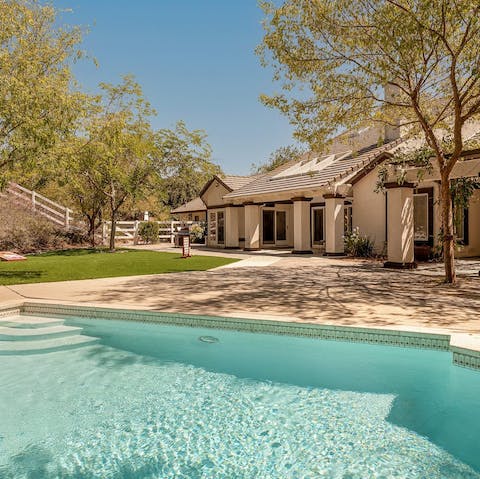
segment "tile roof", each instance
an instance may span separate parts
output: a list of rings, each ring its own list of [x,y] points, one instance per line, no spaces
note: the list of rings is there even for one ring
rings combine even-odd
[[[198,197],[172,210],[171,211],[172,214],[183,213],[185,213],[197,211],[206,211],[207,209],[205,204],[200,197]]]
[[[233,191],[243,187],[248,184],[257,179],[259,175],[246,176],[228,175],[220,176],[220,178],[226,186],[227,186]]]
[[[362,149],[355,153],[347,152],[333,156],[328,154],[322,155],[317,155],[313,152],[309,152],[298,159],[293,160],[271,172],[253,181],[238,189],[227,194],[225,198],[247,197],[264,194],[281,192],[289,190],[306,190],[330,185],[359,171],[373,162],[381,155],[387,153],[395,148],[405,140],[400,138],[379,147],[373,145]],[[304,165],[308,165],[305,171]]]

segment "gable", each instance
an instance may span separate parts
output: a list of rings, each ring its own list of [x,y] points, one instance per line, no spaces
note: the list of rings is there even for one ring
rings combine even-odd
[[[220,181],[216,178],[213,178],[205,187],[202,191],[201,198],[207,207],[212,207],[222,205],[226,202],[223,197],[231,191]]]

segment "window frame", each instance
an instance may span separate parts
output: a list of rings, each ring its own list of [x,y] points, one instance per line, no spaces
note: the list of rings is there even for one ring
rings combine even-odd
[[[311,208],[311,240],[312,246],[324,246],[325,244],[326,229],[325,206],[315,206]],[[315,241],[315,215],[317,211],[322,211],[322,239],[319,241]]]

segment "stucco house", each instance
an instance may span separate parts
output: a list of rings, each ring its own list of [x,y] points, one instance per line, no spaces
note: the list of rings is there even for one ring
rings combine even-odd
[[[207,246],[218,248],[242,248],[246,250],[289,248],[295,253],[309,253],[316,252],[327,255],[344,255],[344,234],[356,228],[374,242],[375,251],[388,257],[388,265],[395,267],[412,267],[416,252],[423,255],[437,244],[441,222],[439,211],[439,176],[434,167],[419,183],[416,170],[407,171],[407,181],[400,185],[395,181],[387,182],[383,192],[376,192],[379,168],[397,149],[411,146],[415,141],[401,136],[400,128],[371,126],[359,131],[345,133],[334,140],[327,153],[318,154],[310,152],[266,174],[246,177],[215,177],[206,184],[200,195],[207,208],[208,233]],[[457,256],[480,256],[480,189],[472,196],[468,209],[457,213],[457,236],[463,244]],[[478,176],[480,172],[480,150],[467,151],[452,173],[452,177]],[[465,137],[473,137],[480,129],[471,127]]]
[[[207,219],[207,208],[205,204],[200,197],[198,197],[188,202],[183,204],[176,208],[171,210],[171,215],[176,219],[180,221],[201,221],[205,222]]]

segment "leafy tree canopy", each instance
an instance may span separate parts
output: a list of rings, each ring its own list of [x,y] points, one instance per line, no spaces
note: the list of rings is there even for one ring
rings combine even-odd
[[[69,29],[59,27],[55,24],[57,12],[51,4],[42,4],[36,0],[5,0],[0,3],[0,181],[5,182],[8,171],[15,167],[22,170],[28,171],[39,165],[48,158],[57,158],[62,155],[60,149],[64,140],[76,129],[76,120],[82,112],[85,96],[74,90],[74,83],[70,68],[71,63],[84,55],[78,47],[82,36],[81,30],[77,27]]]
[[[174,208],[196,197],[206,182],[215,174],[222,174],[219,166],[211,162],[211,148],[206,139],[206,133],[202,130],[189,130],[183,121],[178,121],[174,129],[161,129],[157,135],[157,151],[156,168],[163,180],[164,201],[169,207]]]
[[[441,200],[444,259],[447,282],[455,282],[454,260],[454,240],[450,175],[464,148],[464,126],[480,116],[480,2],[471,0],[286,0],[279,6],[267,1],[261,3],[266,15],[264,25],[266,32],[258,51],[263,63],[273,65],[275,79],[281,83],[283,94],[262,97],[264,103],[285,113],[296,127],[296,137],[310,143],[313,149],[321,149],[328,138],[341,129],[358,127],[372,122],[394,127],[400,122],[412,134],[422,133],[428,148],[432,150],[441,176]],[[445,151],[443,139],[447,135],[452,138],[452,151]]]

